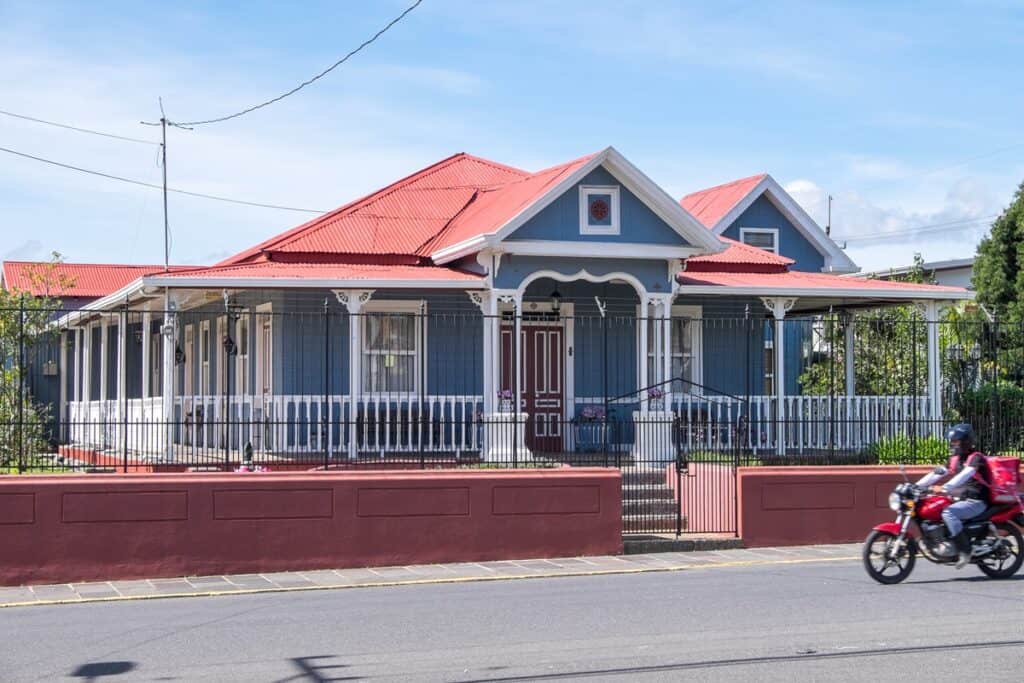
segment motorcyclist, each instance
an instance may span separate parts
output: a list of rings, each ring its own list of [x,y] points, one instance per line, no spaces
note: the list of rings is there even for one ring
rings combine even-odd
[[[957,569],[964,567],[971,559],[972,543],[963,528],[963,521],[976,517],[987,509],[989,473],[984,455],[975,449],[975,432],[970,424],[962,423],[954,426],[946,433],[950,451],[949,471],[953,475],[945,484],[933,486],[932,490],[937,493],[957,495],[960,499],[943,510],[942,518],[958,552]]]

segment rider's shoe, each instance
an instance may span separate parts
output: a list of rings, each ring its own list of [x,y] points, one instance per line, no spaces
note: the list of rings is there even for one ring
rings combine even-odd
[[[969,563],[971,559],[971,541],[965,532],[962,531],[952,539],[956,545],[958,552],[958,559],[955,565],[956,569],[961,569]]]

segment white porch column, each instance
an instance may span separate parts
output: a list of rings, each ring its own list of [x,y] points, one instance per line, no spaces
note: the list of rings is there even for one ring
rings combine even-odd
[[[784,321],[786,314],[796,302],[796,298],[766,297],[761,301],[774,317],[774,334],[773,345],[775,365],[774,373],[776,409],[776,451],[780,456],[785,453],[787,431],[786,426],[785,393],[785,364]]]
[[[141,341],[142,345],[141,362],[141,394],[144,401],[150,397],[151,393],[151,374],[150,370],[151,366],[151,336],[150,332],[151,326],[151,312],[147,310],[142,314],[142,334]]]
[[[92,325],[87,325],[82,331],[83,342],[82,345],[82,369],[81,400],[87,403],[91,400],[91,377]]]
[[[649,385],[647,353],[648,347],[648,331],[650,315],[650,297],[645,293],[640,293],[640,314],[637,321],[639,328],[639,345],[638,352],[639,356],[638,371],[638,392]],[[649,406],[646,394],[641,394],[639,398],[641,407],[640,412],[645,414],[648,410]]]
[[[121,411],[127,411],[127,370],[126,366],[127,330],[127,313],[123,312],[119,318],[118,327],[117,385],[117,412],[118,418],[115,432],[119,435],[115,447],[125,443],[127,435],[121,433],[126,423],[127,416],[122,414]]]
[[[671,379],[671,308],[673,295],[668,294],[664,295],[652,295],[651,298],[654,303],[654,318],[657,322],[654,326],[656,335],[655,340],[655,352],[654,361],[656,365],[655,378],[657,382],[663,382]],[[665,393],[665,409],[671,411],[671,385],[667,384],[660,387]]]
[[[356,436],[356,418],[358,412],[361,390],[362,333],[363,323],[360,313],[364,304],[370,300],[375,290],[333,290],[338,302],[345,306],[349,314],[349,408],[348,423],[349,428],[348,451],[348,459],[355,460],[358,455],[358,448]]]
[[[855,323],[852,316],[846,320],[844,330],[844,359],[845,381],[845,392],[847,396],[855,396],[856,392],[855,386]]]
[[[105,316],[101,322],[101,341],[100,346],[101,350],[100,359],[100,376],[99,380],[100,392],[100,401],[106,401],[109,399],[108,390],[109,389],[107,380],[108,362],[109,326]]]
[[[522,464],[532,459],[532,453],[526,443],[526,425],[529,415],[522,410],[522,393],[525,389],[522,380],[524,350],[522,339],[522,293],[515,290],[492,290],[489,303],[491,331],[492,382],[489,400],[491,408],[486,414],[483,456],[484,461]],[[496,393],[501,389],[503,361],[502,328],[498,302],[511,303],[514,308],[513,338],[510,345],[515,355],[510,364],[510,371],[516,374],[510,378],[510,387],[515,394],[511,412],[501,412]]]
[[[71,331],[74,335],[74,361],[72,395],[72,400],[77,402],[83,400],[81,394],[81,381],[82,375],[81,371],[82,361],[82,339],[83,337],[81,329],[77,328]]]
[[[482,315],[482,378],[483,408],[484,414],[492,413],[494,409],[496,390],[494,374],[494,345],[492,340],[497,316],[497,302],[491,291],[468,291],[467,294],[472,302],[480,308]]]
[[[67,388],[68,372],[68,336],[72,333],[68,330],[61,333],[60,340],[60,355],[58,375],[58,379],[60,383],[59,394],[59,417],[60,427],[66,431],[66,427],[68,412],[68,392]],[[62,441],[63,435],[59,435]]]
[[[941,421],[943,416],[941,384],[941,372],[939,338],[939,318],[941,310],[940,302],[927,300],[924,304],[926,331],[927,335],[928,393],[930,409],[930,419],[934,421],[931,431],[935,429],[936,424],[941,431]]]
[[[162,342],[161,346],[162,354],[161,392],[162,402],[162,424],[164,432],[165,452],[166,461],[174,461],[174,436],[172,426],[174,422],[173,400],[174,392],[175,356],[176,306],[168,297],[165,301],[165,318],[161,328]]]

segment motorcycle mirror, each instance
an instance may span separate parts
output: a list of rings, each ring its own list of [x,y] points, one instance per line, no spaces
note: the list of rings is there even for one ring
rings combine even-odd
[[[901,463],[899,466],[900,473],[901,473],[906,483],[909,483],[909,478],[907,477],[905,465]]]
[[[947,475],[948,471],[946,467],[940,465],[936,467],[933,471],[934,475],[942,476]]]

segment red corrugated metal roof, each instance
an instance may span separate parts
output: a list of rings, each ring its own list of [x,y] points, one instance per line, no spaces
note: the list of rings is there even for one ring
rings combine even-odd
[[[720,240],[728,245],[725,251],[715,254],[710,254],[693,257],[687,260],[687,270],[704,272],[729,270],[730,266],[747,269],[754,267],[760,270],[766,269],[776,272],[783,272],[795,261],[786,257],[724,237],[719,236]]]
[[[680,204],[700,221],[706,227],[710,229],[751,191],[767,174],[762,173],[691,193],[682,198]]]
[[[950,298],[963,298],[967,290],[957,287],[874,280],[863,280],[822,273],[813,273],[789,271],[771,273],[757,272],[692,272],[688,269],[676,276],[681,286],[713,286],[727,288],[746,288],[787,289],[797,293],[801,290],[848,290],[869,295],[873,292],[891,292],[896,291],[909,293],[948,293],[955,296]]]
[[[47,262],[4,261],[2,266],[4,287],[10,290],[22,291],[35,296],[98,298],[112,293],[146,274],[163,271],[163,265],[84,264],[80,263],[59,263],[54,268],[52,281],[55,286],[49,290],[33,279],[32,272],[46,273],[51,264]],[[190,268],[185,266],[171,266],[172,271]],[[55,283],[66,283],[62,286]]]
[[[261,261],[189,270],[170,273],[169,277],[182,281],[182,286],[186,286],[187,279],[226,278],[251,279],[309,279],[332,280],[400,280],[481,282],[484,278],[480,275],[456,269],[437,266],[390,265],[335,263],[286,263],[270,261]]]
[[[422,251],[424,255],[458,244],[479,235],[492,232],[512,218],[552,187],[587,163],[595,155],[591,154],[569,162],[543,170],[511,183],[478,192],[474,201],[453,219],[449,227],[436,239],[428,243]]]
[[[475,194],[480,190],[526,178],[530,174],[517,169],[466,154],[460,153],[423,169],[376,192],[323,215],[221,262],[217,266],[244,262],[262,254],[277,252],[331,254],[415,255],[424,244],[435,238],[450,221],[471,202]]]

